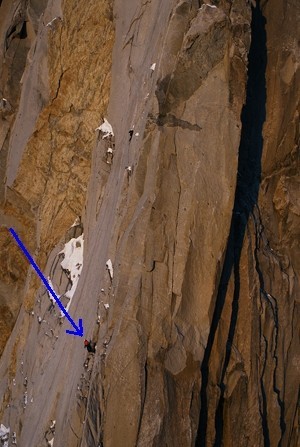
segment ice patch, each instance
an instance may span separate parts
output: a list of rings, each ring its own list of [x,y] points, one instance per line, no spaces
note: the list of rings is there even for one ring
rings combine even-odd
[[[113,278],[113,268],[111,259],[109,259],[106,263],[106,267],[109,272],[109,274],[112,281]]]
[[[28,395],[27,391],[25,391],[23,397],[24,408],[26,408],[26,407],[28,403]]]
[[[199,8],[202,9],[206,7],[214,8],[217,9],[217,6],[208,4],[206,4],[205,3]]]
[[[61,20],[61,18],[59,17],[54,17],[51,21],[46,24],[46,27],[52,27],[53,23],[57,20]]]
[[[65,244],[64,249],[58,254],[64,254],[64,258],[61,263],[61,267],[69,273],[71,283],[72,283],[71,289],[66,292],[64,296],[69,299],[66,309],[68,311],[73,297],[77,287],[83,264],[83,251],[84,245],[83,234],[76,238],[73,238]],[[61,316],[64,316],[63,312],[61,312]]]
[[[76,217],[75,221],[74,222],[71,226],[70,228],[80,225],[80,217]]]
[[[1,446],[4,447],[9,447],[9,438],[10,428],[6,428],[2,423],[0,426],[0,436]]]
[[[102,139],[104,139],[111,136],[114,136],[113,130],[111,124],[106,120],[108,119],[104,118],[104,123],[103,123],[98,127],[95,130],[97,131],[98,130],[102,132],[103,134]]]
[[[47,277],[48,282],[50,287],[53,291],[58,297],[59,298],[61,297],[56,293],[52,282],[50,278],[51,277]],[[47,293],[50,300],[53,306],[54,304],[55,306],[55,300],[47,288]]]

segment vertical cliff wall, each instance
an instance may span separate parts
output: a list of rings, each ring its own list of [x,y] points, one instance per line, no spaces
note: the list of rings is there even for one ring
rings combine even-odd
[[[11,430],[3,436],[23,447],[42,446],[248,446],[296,446],[299,439],[299,163],[299,5],[293,0],[144,1],[2,1],[0,5],[1,64],[0,71],[1,110],[0,269],[0,423]],[[15,228],[75,321],[82,317],[85,337],[97,341],[96,354],[86,356],[81,338],[65,334],[70,322],[61,316],[7,230]]]

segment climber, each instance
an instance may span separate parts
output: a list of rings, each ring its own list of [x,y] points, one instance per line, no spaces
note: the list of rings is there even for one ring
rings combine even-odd
[[[130,129],[128,133],[129,133],[129,143],[132,139],[134,130],[132,129]]]
[[[86,338],[84,341],[84,348],[87,348],[87,351],[90,353],[95,353],[96,351],[96,343],[91,341],[92,340],[88,341]]]

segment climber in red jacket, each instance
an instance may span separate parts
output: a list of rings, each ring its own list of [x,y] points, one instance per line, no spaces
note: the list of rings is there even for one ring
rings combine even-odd
[[[84,341],[84,348],[86,348],[89,353],[95,353],[96,351],[96,343],[91,341],[92,340],[88,341],[86,338]]]

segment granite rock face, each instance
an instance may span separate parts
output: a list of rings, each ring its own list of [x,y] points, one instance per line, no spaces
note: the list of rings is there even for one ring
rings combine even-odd
[[[112,6],[107,2],[102,2],[102,14],[97,16],[99,2],[90,3],[90,7],[81,12],[80,3],[76,6],[67,2],[62,10],[59,2],[28,2],[14,2],[6,1],[1,5],[3,21],[3,56],[1,87],[2,95],[10,105],[9,113],[3,108],[1,115],[2,146],[1,151],[2,180],[1,193],[1,214],[2,220],[0,242],[3,261],[1,265],[1,295],[5,311],[0,317],[1,324],[2,316],[9,312],[13,320],[23,302],[27,311],[32,310],[39,282],[33,277],[25,276],[29,265],[7,233],[7,227],[13,226],[30,249],[35,254],[42,269],[51,250],[64,235],[66,231],[81,214],[84,204],[90,170],[92,148],[95,143],[95,129],[107,107],[110,86],[111,56],[113,41]],[[16,33],[11,36],[10,29],[17,20],[23,24],[23,34]],[[99,32],[106,35],[105,42],[98,39]],[[95,88],[91,92],[91,83],[95,83]],[[10,26],[5,33],[7,22]],[[8,337],[3,335],[3,342]]]
[[[228,0],[201,1],[191,0],[137,1],[1,1],[0,6],[1,61],[0,70],[0,177],[0,422],[10,429],[9,440],[23,447],[62,446],[248,446],[296,446],[299,441],[299,215],[299,4],[291,0],[268,1]],[[85,355],[82,338],[65,334],[71,323],[60,314],[9,233],[10,226],[16,230],[76,322],[83,318],[84,337],[98,342],[95,355]],[[74,263],[68,271],[61,262],[66,256]],[[75,254],[83,251],[83,261]]]

